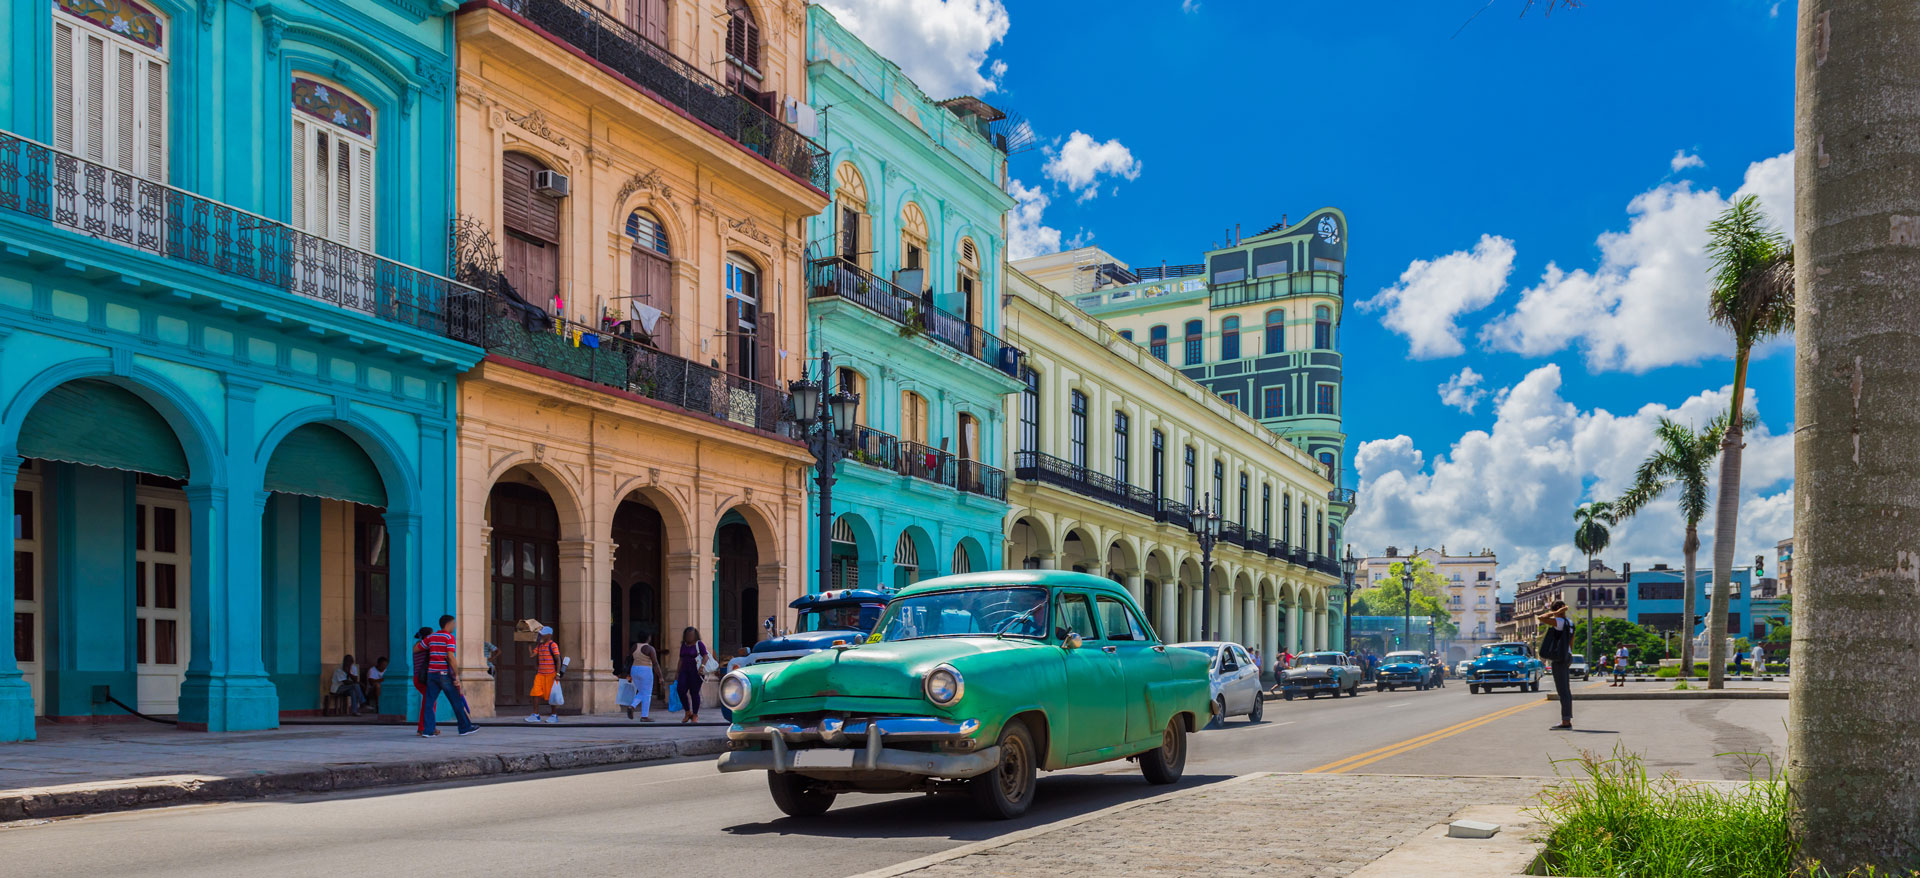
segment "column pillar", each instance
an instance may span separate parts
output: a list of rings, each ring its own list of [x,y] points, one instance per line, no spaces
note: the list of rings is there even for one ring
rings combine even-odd
[[[381,715],[415,717],[419,708],[420,696],[412,686],[411,633],[422,625],[433,625],[442,613],[443,592],[429,595],[421,577],[423,516],[417,514],[389,512],[383,516],[389,537],[388,634],[389,664],[382,683],[376,713]],[[365,667],[370,666],[375,656],[358,657]]]
[[[1125,586],[1137,604],[1144,600],[1144,577],[1138,570],[1124,573]]]
[[[1178,641],[1182,636],[1178,624],[1178,581],[1161,582],[1160,586],[1157,629],[1162,641]]]
[[[1286,606],[1286,651],[1296,655],[1300,653],[1300,619],[1301,611],[1296,597],[1295,603]]]
[[[655,647],[660,650],[663,660],[671,664],[676,662],[682,627],[692,625],[700,629],[704,638],[712,635],[706,630],[712,626],[698,623],[699,607],[691,603],[700,585],[711,586],[712,571],[709,553],[697,551],[668,553],[665,562],[663,590],[662,630]]]
[[[1267,603],[1262,605],[1262,624],[1261,657],[1262,665],[1272,674],[1278,675],[1277,657],[1282,646],[1279,642],[1278,603]]]
[[[0,625],[0,742],[33,740],[36,736],[33,698],[30,686],[19,669],[15,658],[13,625]],[[21,461],[11,448],[0,449],[0,520],[12,522],[14,513],[13,490]],[[15,595],[14,564],[0,564],[0,595]],[[46,606],[47,596],[41,594],[42,606]],[[9,537],[9,551],[13,547]]]
[[[1187,641],[1197,641],[1200,637],[1200,624],[1204,597],[1198,583],[1193,583],[1189,589],[1189,610],[1186,630],[1181,639]]]
[[[1058,569],[1058,559],[1056,554],[1050,551],[1038,553],[1036,556],[1040,565],[1039,569],[1048,570],[1054,570]]]
[[[242,497],[230,497],[227,486],[198,484],[187,486],[191,524],[190,660],[179,695],[179,716],[181,728],[207,732],[278,728],[278,694],[265,672],[261,647],[261,528],[267,492],[251,491]],[[236,454],[228,459],[230,467],[242,458]],[[249,440],[240,447],[252,448]]]
[[[572,659],[563,690],[568,707],[576,707],[589,714],[613,706],[617,681],[611,668],[611,609],[610,602],[611,554],[604,540],[558,540],[559,595],[558,620],[540,620],[553,628],[563,657]]]
[[[781,599],[788,569],[784,563],[776,561],[757,565],[755,572],[756,578],[757,604],[754,630],[742,632],[742,642],[751,645],[773,635],[764,626],[765,620],[772,616],[777,630],[781,613],[785,608],[786,602]]]
[[[1234,615],[1233,611],[1234,605],[1233,596],[1229,584],[1229,589],[1209,596],[1216,606],[1212,636],[1214,640],[1231,642],[1235,640]]]
[[[1326,650],[1328,643],[1328,615],[1326,609],[1316,609],[1314,623],[1315,627],[1314,634],[1315,650]]]
[[[1265,642],[1260,640],[1258,605],[1257,598],[1251,595],[1242,597],[1240,617],[1241,633],[1240,642],[1250,648],[1257,646],[1263,651],[1266,646]]]

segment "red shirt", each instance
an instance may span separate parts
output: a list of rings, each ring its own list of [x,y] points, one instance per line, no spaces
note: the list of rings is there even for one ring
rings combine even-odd
[[[453,634],[445,632],[435,632],[427,637],[424,641],[429,652],[428,673],[450,673],[450,667],[457,645]]]

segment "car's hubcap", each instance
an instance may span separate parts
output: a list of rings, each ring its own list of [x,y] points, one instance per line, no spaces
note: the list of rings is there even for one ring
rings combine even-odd
[[[1165,762],[1169,765],[1176,764],[1181,756],[1183,745],[1183,740],[1171,723],[1163,733],[1162,755]]]
[[[999,774],[999,779],[1002,792],[1005,798],[1010,801],[1018,801],[1024,798],[1029,780],[1028,762],[1029,758],[1021,738],[1010,737],[1001,744],[1002,750]]]

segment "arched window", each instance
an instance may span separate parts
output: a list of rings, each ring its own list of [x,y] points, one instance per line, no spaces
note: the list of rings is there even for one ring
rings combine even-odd
[[[1200,365],[1203,361],[1202,339],[1203,335],[1203,322],[1199,320],[1188,320],[1185,325],[1185,365]]]
[[[1284,332],[1285,328],[1285,321],[1284,310],[1275,309],[1267,312],[1265,316],[1265,353],[1270,354],[1276,354],[1284,352],[1285,348]]]
[[[926,398],[915,392],[908,390],[901,393],[901,439],[922,445],[928,445],[928,426],[929,407]]]
[[[956,545],[953,554],[950,573],[959,574],[971,572],[971,560],[964,546]]]
[[[760,31],[752,11],[743,0],[728,0],[727,9],[728,19],[726,41],[728,85],[752,98],[758,98],[763,79],[761,71],[761,42]]]
[[[774,359],[767,347],[773,336],[773,315],[762,308],[760,271],[755,264],[742,255],[729,253],[725,265],[725,305],[727,318],[724,325],[729,337],[726,368],[733,375],[745,379],[776,383],[773,379]]]
[[[1333,346],[1330,310],[1327,306],[1318,306],[1315,310],[1315,349],[1331,349]]]
[[[917,203],[908,202],[901,211],[900,252],[900,269],[908,271],[919,270],[921,279],[917,287],[908,284],[910,293],[923,293],[930,288],[926,273],[929,232],[928,222],[923,210]]]
[[[665,229],[654,214],[645,210],[635,210],[628,218],[625,231],[631,241],[630,250],[631,271],[628,312],[629,326],[642,340],[660,350],[670,352],[672,347],[672,334],[667,323],[673,312],[671,248]]]
[[[959,458],[963,460],[979,460],[979,421],[977,417],[967,413],[960,413],[956,420],[956,445]]]
[[[53,114],[53,145],[87,160],[162,183],[167,181],[168,83],[167,19],[134,0],[118,0],[110,3],[79,0],[55,0],[52,20]],[[91,190],[112,186],[105,179],[72,181]],[[112,191],[102,191],[106,202],[114,199]]]
[[[505,227],[504,258],[506,278],[519,294],[533,304],[564,314],[564,303],[559,298],[558,272],[561,225],[561,199],[535,189],[534,180],[538,173],[549,168],[539,160],[523,153],[507,152],[502,156],[502,213]]]
[[[836,170],[835,183],[837,257],[867,270],[871,270],[871,223],[867,205],[867,192],[862,175],[851,162],[843,162]]]
[[[963,307],[962,312],[970,326],[982,326],[979,297],[980,273],[979,258],[975,242],[970,238],[962,238],[959,245],[958,266],[956,273],[956,291],[960,294]]]
[[[669,18],[666,0],[627,0],[628,24],[643,37],[661,48],[669,46],[668,27]]]
[[[1578,605],[1584,605],[1587,601],[1587,588],[1579,588],[1576,592],[1576,600]]]
[[[894,560],[896,568],[896,586],[908,585],[918,580],[918,572],[919,566],[916,547],[910,535],[904,531],[896,541]]]
[[[1151,355],[1164,362],[1167,360],[1168,327],[1162,324],[1151,326],[1150,331],[1149,347]]]
[[[292,121],[291,154],[291,224],[303,231],[369,252],[374,248],[375,176],[374,114],[365,104],[337,85],[303,77],[294,77],[291,88]]]
[[[1223,320],[1220,339],[1222,360],[1235,360],[1240,358],[1240,319],[1236,316],[1229,316]]]

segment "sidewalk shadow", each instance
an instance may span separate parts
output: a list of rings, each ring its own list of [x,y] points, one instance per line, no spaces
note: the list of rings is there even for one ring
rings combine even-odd
[[[979,816],[969,796],[910,794],[874,796],[844,793],[824,816],[809,818],[786,817],[766,822],[742,823],[722,828],[723,832],[737,836],[784,835],[850,839],[927,837],[969,842],[995,837],[1016,830],[1048,823],[1130,801],[1230,779],[1232,775],[1187,775],[1180,783],[1164,786],[1147,784],[1136,772],[1062,775],[1039,778],[1034,804],[1023,817],[1013,820],[991,820]]]

